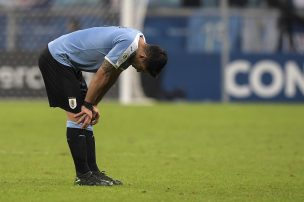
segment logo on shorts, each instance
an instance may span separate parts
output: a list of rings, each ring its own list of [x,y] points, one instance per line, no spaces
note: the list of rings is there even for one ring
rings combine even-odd
[[[75,109],[77,107],[77,103],[76,98],[69,98],[68,101],[69,101],[69,105],[71,109]]]

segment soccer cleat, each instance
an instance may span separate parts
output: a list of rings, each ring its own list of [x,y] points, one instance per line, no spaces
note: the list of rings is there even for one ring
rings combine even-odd
[[[74,185],[87,186],[111,186],[114,184],[111,181],[101,180],[94,175],[91,171],[88,172],[80,176],[77,176],[75,179]]]
[[[120,181],[116,179],[114,179],[110,177],[105,174],[105,171],[100,171],[102,172],[98,171],[94,171],[96,172],[93,172],[93,176],[94,175],[101,180],[108,181],[112,182],[113,185],[121,185],[124,184]]]

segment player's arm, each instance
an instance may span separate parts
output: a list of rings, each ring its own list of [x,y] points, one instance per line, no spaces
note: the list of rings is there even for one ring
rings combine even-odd
[[[77,122],[78,123],[83,123],[82,127],[85,128],[91,123],[93,117],[93,113],[94,105],[97,105],[106,93],[115,82],[119,76],[122,71],[121,69],[118,69],[114,67],[111,63],[106,60],[105,59],[101,66],[92,78],[85,98],[84,106],[82,106],[81,111],[81,112],[75,115],[75,118],[79,118]]]
[[[90,83],[86,96],[85,101],[94,104],[92,105],[97,105],[106,93],[116,81],[122,71],[121,69],[118,69],[114,67],[111,63],[106,60],[105,59],[101,66],[93,77]]]

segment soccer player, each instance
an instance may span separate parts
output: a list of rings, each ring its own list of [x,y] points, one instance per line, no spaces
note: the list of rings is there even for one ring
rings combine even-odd
[[[106,175],[104,171],[100,171],[96,163],[95,143],[92,126],[98,122],[100,115],[97,106],[105,94],[117,79],[122,71],[131,65],[139,72],[147,73],[156,78],[167,62],[167,53],[157,45],[146,44],[144,35],[140,31],[131,28],[111,26],[104,27],[97,27],[76,31],[62,36],[48,43],[47,47],[41,54],[39,58],[39,67],[43,77],[49,102],[50,107],[58,107],[66,111],[67,119],[66,128],[66,136],[76,170],[76,176],[74,184],[79,185],[106,186],[119,185],[123,183]],[[82,71],[91,72],[95,72],[88,88],[82,75]]]

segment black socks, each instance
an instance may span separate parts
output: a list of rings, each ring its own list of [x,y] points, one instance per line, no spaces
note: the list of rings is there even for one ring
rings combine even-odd
[[[81,175],[88,172],[89,171],[99,171],[98,167],[96,163],[95,144],[94,136],[92,131],[84,130],[85,129],[73,128],[67,127],[67,140],[73,159],[76,171],[77,176]]]
[[[99,171],[99,169],[96,162],[96,158],[95,143],[94,135],[92,131],[85,130],[86,135],[87,153],[87,159],[88,165],[91,171]]]

